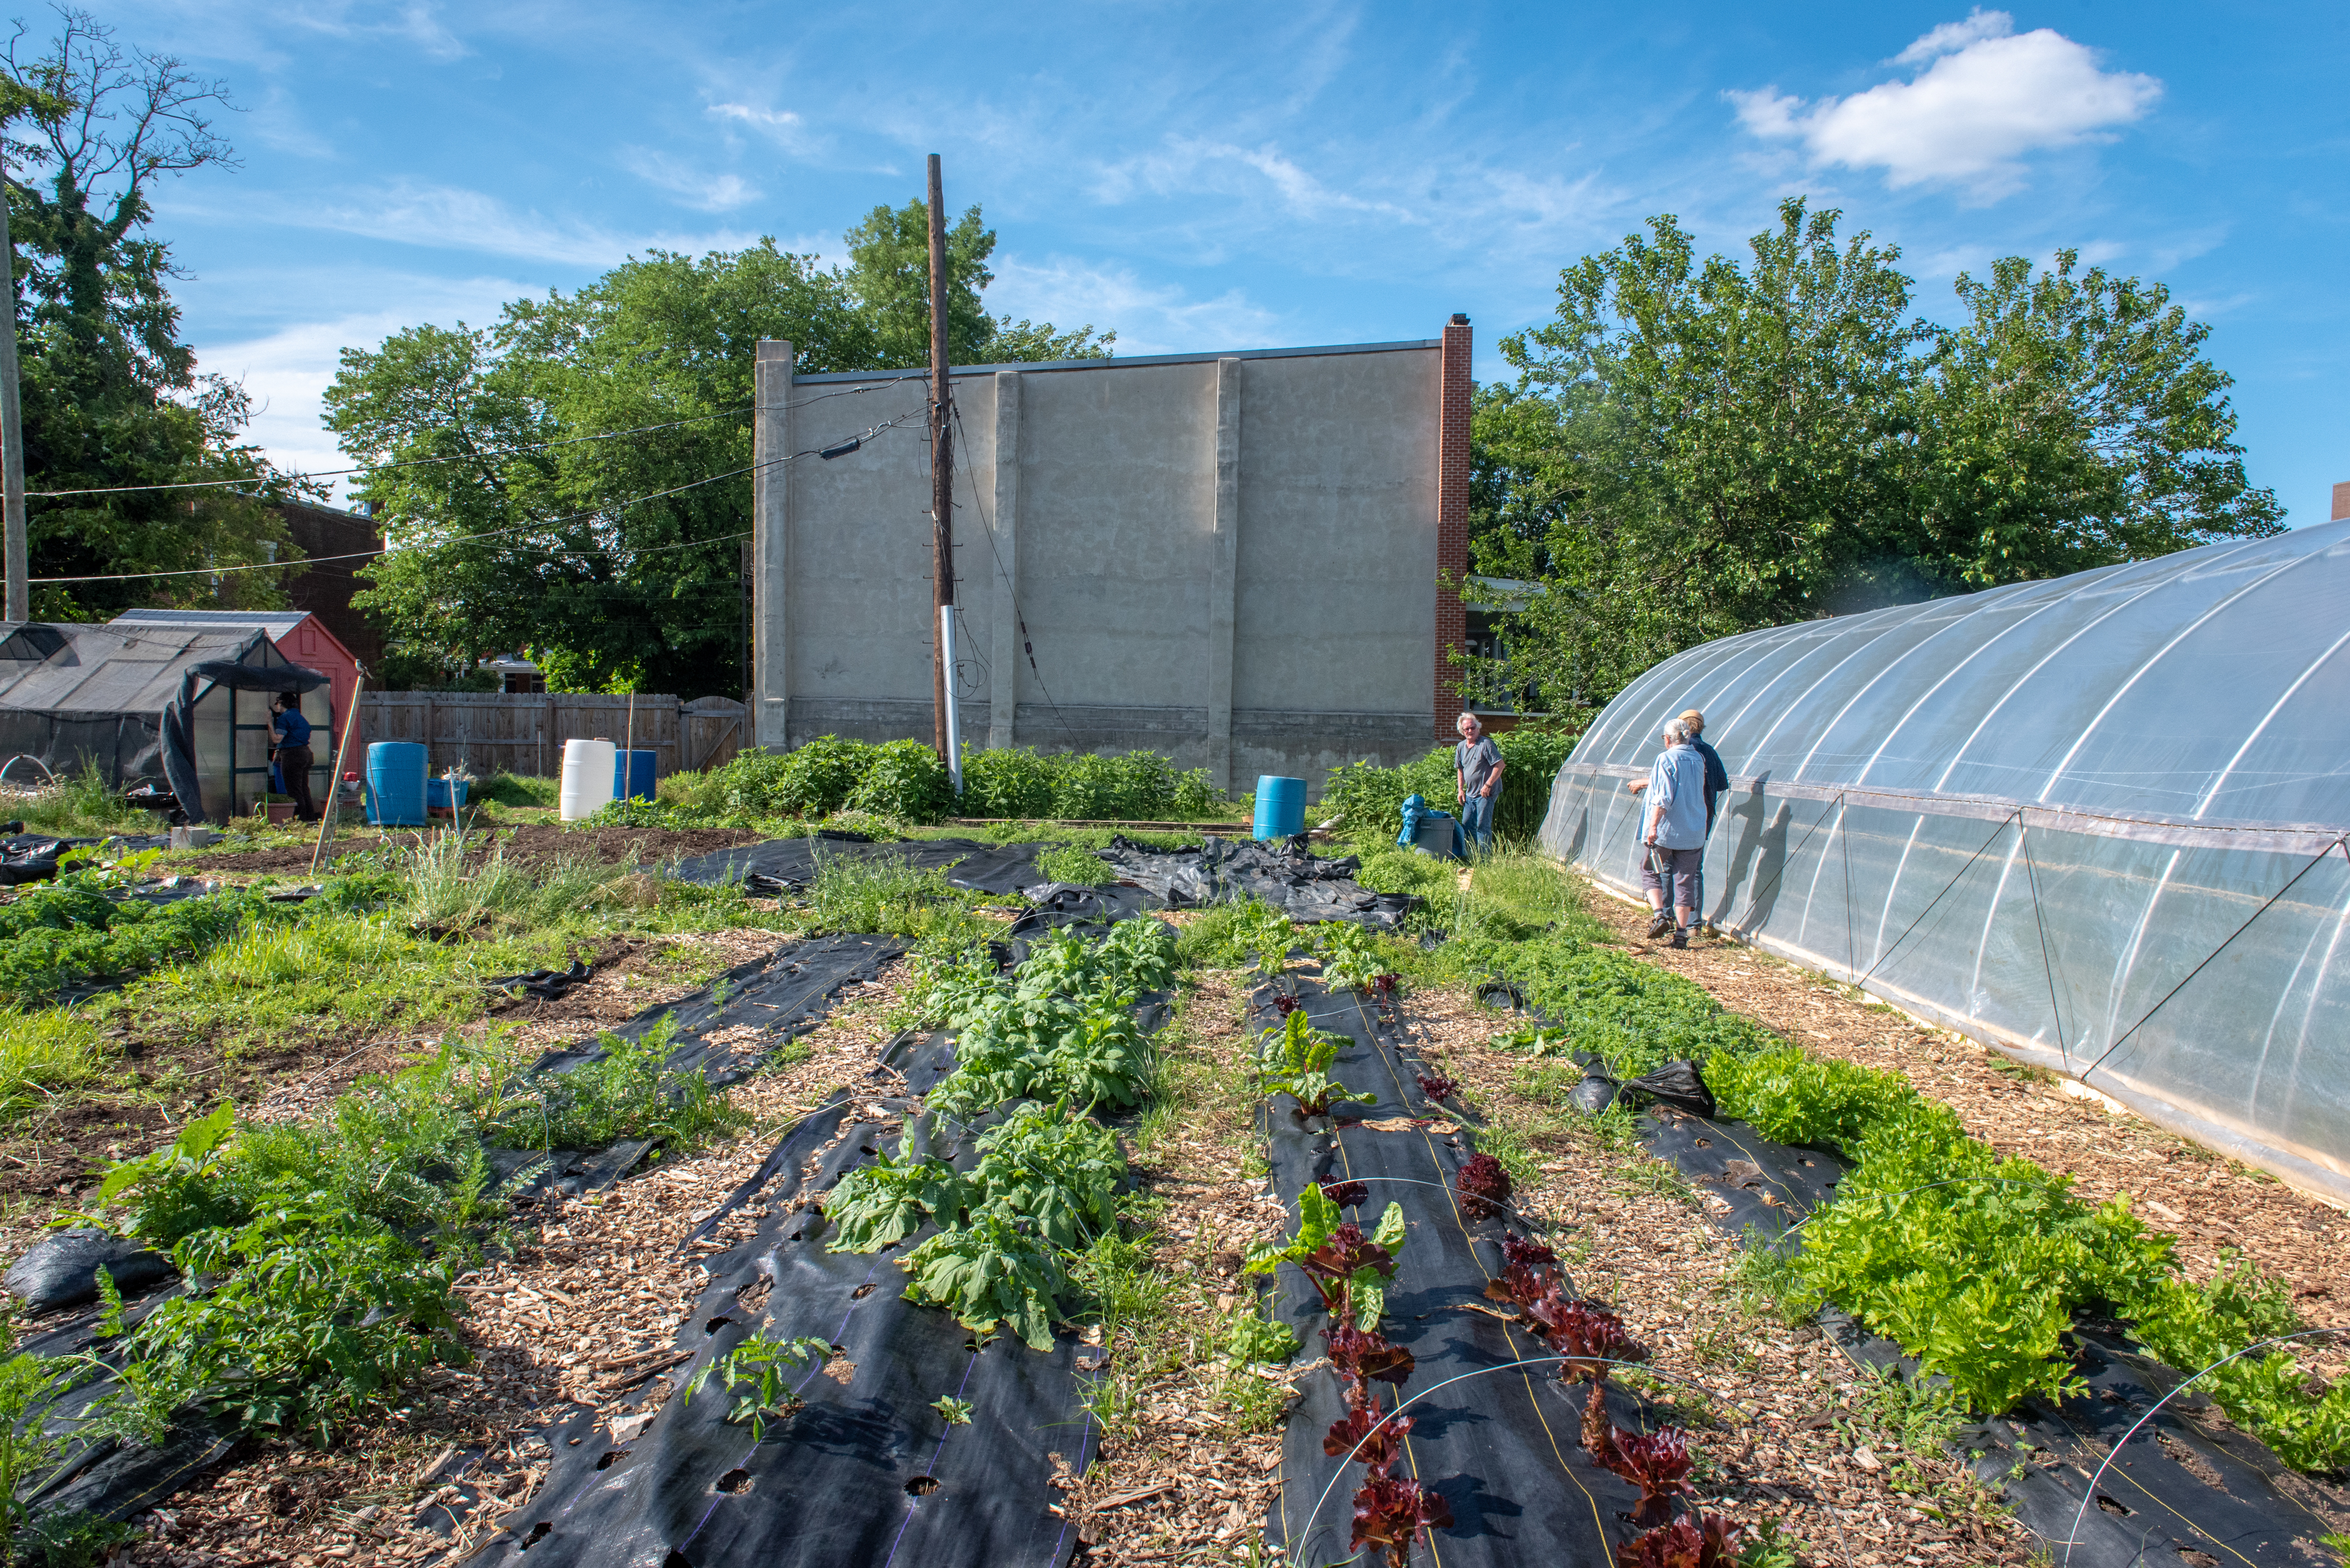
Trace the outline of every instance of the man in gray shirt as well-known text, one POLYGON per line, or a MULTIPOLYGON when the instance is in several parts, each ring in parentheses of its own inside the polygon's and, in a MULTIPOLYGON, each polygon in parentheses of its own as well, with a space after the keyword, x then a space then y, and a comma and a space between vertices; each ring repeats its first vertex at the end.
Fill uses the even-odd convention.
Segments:
POLYGON ((1647 933, 1652 939, 1672 929, 1671 947, 1686 948, 1688 931, 1696 919, 1697 882, 1707 830, 1706 772, 1703 758, 1689 742, 1690 733, 1683 719, 1676 717, 1666 722, 1660 734, 1666 745, 1653 763, 1644 799, 1642 883, 1655 914, 1647 933))
POLYGON ((1462 712, 1456 722, 1461 740, 1455 750, 1457 794, 1462 833, 1474 852, 1482 854, 1491 849, 1493 815, 1504 764, 1493 740, 1482 734, 1482 723, 1473 713, 1462 712))

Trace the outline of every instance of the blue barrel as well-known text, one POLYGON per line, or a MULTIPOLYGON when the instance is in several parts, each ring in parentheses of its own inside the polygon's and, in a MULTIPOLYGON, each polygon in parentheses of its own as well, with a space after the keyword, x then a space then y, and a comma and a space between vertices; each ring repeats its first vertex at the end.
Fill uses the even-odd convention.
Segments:
POLYGON ((470 787, 470 780, 451 780, 441 777, 431 777, 426 780, 426 805, 429 809, 446 811, 465 806, 470 787))
POLYGON ((421 743, 388 742, 369 744, 365 766, 368 823, 384 826, 424 826, 427 822, 428 748, 421 743))
POLYGON ((656 784, 656 751, 648 749, 615 751, 613 797, 617 801, 633 798, 652 799, 656 784))
POLYGON ((1304 779, 1272 775, 1261 775, 1256 784, 1253 836, 1259 840, 1291 836, 1303 832, 1305 786, 1304 779))

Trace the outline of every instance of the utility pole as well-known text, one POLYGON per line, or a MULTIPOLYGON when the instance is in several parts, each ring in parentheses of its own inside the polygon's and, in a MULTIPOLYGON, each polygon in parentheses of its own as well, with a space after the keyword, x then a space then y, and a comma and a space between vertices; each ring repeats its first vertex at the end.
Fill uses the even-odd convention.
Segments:
POLYGON ((928 160, 928 209, 930 259, 932 396, 931 400, 931 439, 934 536, 934 716, 935 747, 948 769, 954 793, 961 794, 962 774, 952 665, 954 597, 951 520, 951 410, 948 340, 948 303, 949 290, 941 160, 934 152, 928 160))
POLYGON ((25 470, 18 383, 19 376, 15 310, 14 253, 7 224, 5 165, 0 163, 0 260, 6 267, 6 291, 0 300, 0 510, 5 510, 5 615, 0 618, 15 623, 29 619, 28 550, 25 495, 25 470))

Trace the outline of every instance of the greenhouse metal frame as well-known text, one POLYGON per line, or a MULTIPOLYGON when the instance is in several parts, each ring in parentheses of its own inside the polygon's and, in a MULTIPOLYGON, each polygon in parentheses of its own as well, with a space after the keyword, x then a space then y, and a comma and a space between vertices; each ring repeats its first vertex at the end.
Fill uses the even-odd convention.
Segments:
POLYGON ((2343 1204, 2350 1195, 2350 522, 2054 579, 1750 633, 1689 649, 1639 676, 1595 720, 1555 779, 1540 844, 1617 891, 1638 889, 1639 805, 1626 785, 1647 775, 1664 719, 1696 707, 1732 777, 1705 852, 1706 914, 1719 928, 2104 1092, 2156 1121, 2343 1204))

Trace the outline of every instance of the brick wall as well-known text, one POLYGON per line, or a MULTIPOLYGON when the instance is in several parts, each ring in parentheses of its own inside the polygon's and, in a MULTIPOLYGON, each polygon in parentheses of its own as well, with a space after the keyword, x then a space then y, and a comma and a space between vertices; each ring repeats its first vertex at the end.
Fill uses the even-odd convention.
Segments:
POLYGON ((354 574, 370 562, 355 555, 383 549, 382 527, 369 518, 342 510, 291 502, 278 507, 294 544, 317 564, 289 578, 285 586, 289 607, 314 614, 355 658, 372 670, 380 667, 384 645, 380 632, 349 604, 353 594, 365 584, 354 574))
POLYGON ((1467 316, 1456 314, 1444 328, 1442 339, 1438 503, 1439 586, 1436 605, 1434 665, 1434 735, 1450 737, 1461 705, 1455 658, 1465 646, 1466 617, 1457 585, 1467 570, 1471 460, 1471 330, 1467 316))

